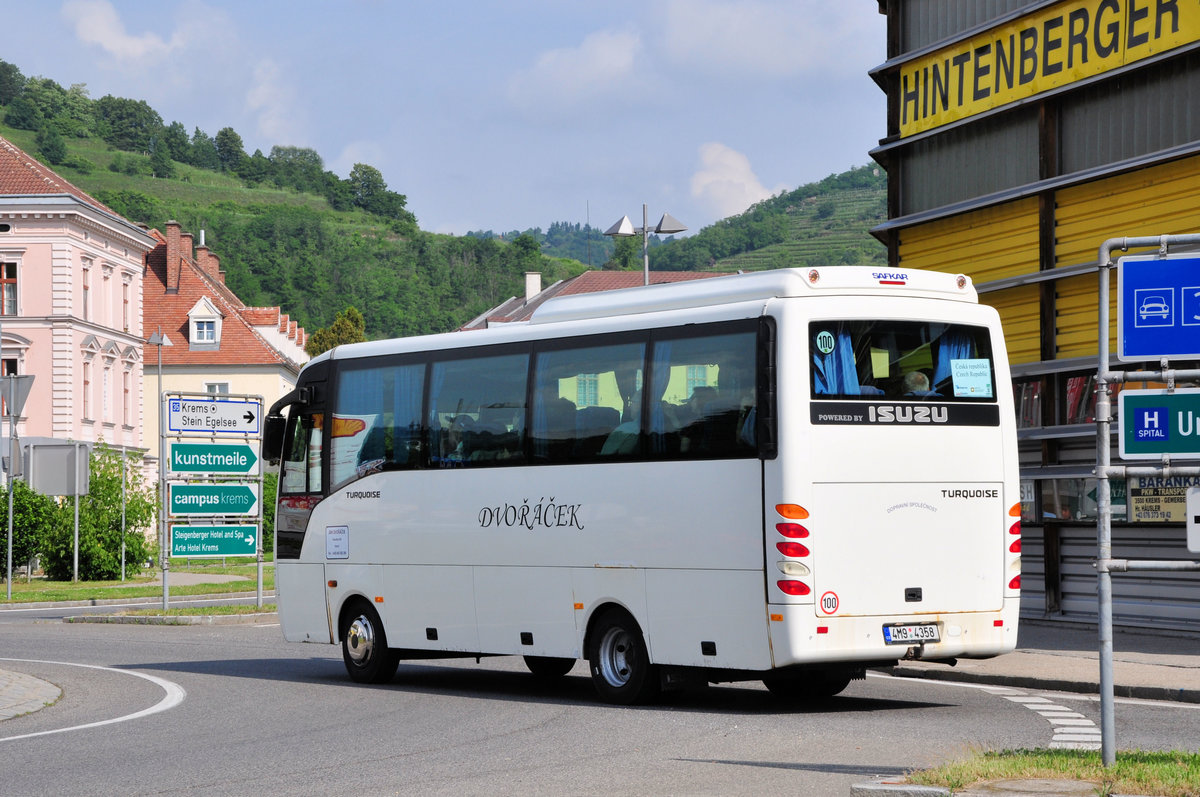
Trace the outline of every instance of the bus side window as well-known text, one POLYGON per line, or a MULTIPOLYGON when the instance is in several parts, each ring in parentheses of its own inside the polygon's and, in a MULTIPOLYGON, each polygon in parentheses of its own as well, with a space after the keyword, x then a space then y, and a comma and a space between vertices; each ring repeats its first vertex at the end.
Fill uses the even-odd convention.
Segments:
POLYGON ((655 347, 651 393, 650 433, 653 454, 666 457, 695 458, 755 456, 757 452, 755 433, 757 396, 755 376, 756 334, 747 332, 656 342, 655 347))
POLYGON ((442 468, 513 464, 523 461, 522 439, 524 434, 526 388, 529 356, 523 353, 440 361, 433 364, 430 379, 429 449, 433 466, 442 468))
POLYGON ((531 433, 535 461, 548 463, 567 462, 590 462, 639 453, 640 436, 637 409, 641 401, 641 374, 644 363, 645 344, 636 342, 550 350, 539 353, 536 364, 531 433))

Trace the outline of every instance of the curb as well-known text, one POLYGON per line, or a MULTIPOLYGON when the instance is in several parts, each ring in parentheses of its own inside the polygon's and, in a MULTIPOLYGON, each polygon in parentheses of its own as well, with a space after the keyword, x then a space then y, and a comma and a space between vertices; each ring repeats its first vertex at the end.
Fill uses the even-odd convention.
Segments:
POLYGON ((948 788, 900 783, 884 779, 877 779, 873 781, 851 785, 850 797, 873 797, 877 795, 889 795, 893 797, 946 797, 952 793, 948 788))
MULTIPOLYGON (((163 599, 159 596, 105 599, 95 599, 68 601, 48 601, 24 603, 0 604, 0 611, 51 608, 89 607, 106 606, 126 604, 161 603, 163 599)), ((257 596, 257 590, 246 592, 221 593, 169 596, 169 601, 188 602, 207 600, 237 599, 257 596)), ((264 591, 264 598, 274 595, 273 591, 269 593, 264 591)))
MULTIPOLYGON (((1077 681, 1040 677, 977 673, 948 670, 917 669, 901 666, 878 669, 895 677, 984 684, 1022 688, 1090 694, 1099 694, 1099 685, 1094 682, 1077 681)), ((1191 703, 1200 703, 1200 689, 1142 685, 1114 684, 1113 691, 1116 697, 1191 703)))
POLYGON ((63 617, 63 623, 133 624, 140 625, 176 625, 180 626, 257 624, 272 618, 277 621, 278 617, 277 612, 262 612, 250 614, 220 615, 160 615, 140 616, 118 615, 86 615, 63 617))

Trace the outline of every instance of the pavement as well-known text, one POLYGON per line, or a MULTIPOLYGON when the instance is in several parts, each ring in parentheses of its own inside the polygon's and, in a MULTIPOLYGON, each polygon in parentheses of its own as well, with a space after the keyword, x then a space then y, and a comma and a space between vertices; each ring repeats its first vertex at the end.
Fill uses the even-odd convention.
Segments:
MULTIPOLYGON (((956 666, 906 661, 889 670, 893 676, 988 684, 1043 691, 1060 691, 1099 694, 1099 663, 1097 631, 1094 626, 1021 620, 1016 651, 986 660, 960 660, 956 666)), ((1114 629, 1114 695, 1120 697, 1200 703, 1200 643, 1195 634, 1145 633, 1114 629)), ((0 721, 53 704, 61 694, 57 686, 27 675, 0 670, 0 721)), ((962 797, 1061 794, 1096 794, 1096 783, 1060 780, 995 782, 977 785, 964 792, 955 792, 962 797)), ((901 779, 879 779, 851 787, 851 797, 938 797, 951 794, 947 789, 909 785, 901 779)), ((1099 730, 1071 730, 1069 720, 1060 720, 1065 739, 1088 739, 1087 733, 1094 734, 1095 744, 1074 745, 1099 748, 1099 730)), ((168 578, 171 585, 214 581, 214 577, 173 570, 168 578)), ((1057 707, 1049 705, 1045 717, 1057 707)), ((1074 746, 1068 742, 1052 746, 1074 746)))

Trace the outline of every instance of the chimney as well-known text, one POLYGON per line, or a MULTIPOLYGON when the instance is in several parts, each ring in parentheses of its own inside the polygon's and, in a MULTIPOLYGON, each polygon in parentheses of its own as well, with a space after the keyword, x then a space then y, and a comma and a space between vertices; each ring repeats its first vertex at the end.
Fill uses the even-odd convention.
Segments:
POLYGON ((534 298, 542 290, 541 283, 541 279, 542 275, 538 272, 525 272, 525 301, 528 302, 534 298))
POLYGON ((218 280, 219 266, 219 257, 211 253, 207 246, 203 245, 196 247, 195 261, 201 271, 214 280, 218 280))
POLYGON ((164 276, 167 292, 174 293, 179 290, 180 270, 181 266, 180 255, 182 245, 181 236, 181 224, 174 220, 168 220, 166 224, 166 240, 167 252, 164 276))
POLYGON ((193 233, 182 232, 180 237, 181 241, 180 254, 182 258, 191 260, 194 259, 193 248, 193 233))

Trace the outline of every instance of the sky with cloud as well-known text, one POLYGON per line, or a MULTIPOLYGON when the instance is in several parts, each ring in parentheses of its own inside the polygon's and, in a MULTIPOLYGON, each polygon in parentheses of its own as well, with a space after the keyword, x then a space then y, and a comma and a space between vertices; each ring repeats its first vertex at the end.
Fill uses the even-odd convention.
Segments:
POLYGON ((165 118, 211 134, 233 126, 250 152, 278 145, 311 147, 343 178, 358 161, 378 167, 391 189, 404 194, 423 229, 441 232, 524 229, 566 220, 606 228, 625 213, 639 223, 642 202, 655 220, 667 211, 695 231, 777 193, 865 163, 885 129, 885 97, 866 73, 885 59, 885 21, 870 0, 614 0, 601 4, 564 0, 441 0, 435 3, 353 0, 0 0, 7 35, 0 38, 0 58, 18 66, 25 75, 50 77, 65 87, 83 83, 94 100, 107 94, 145 100, 165 118))

